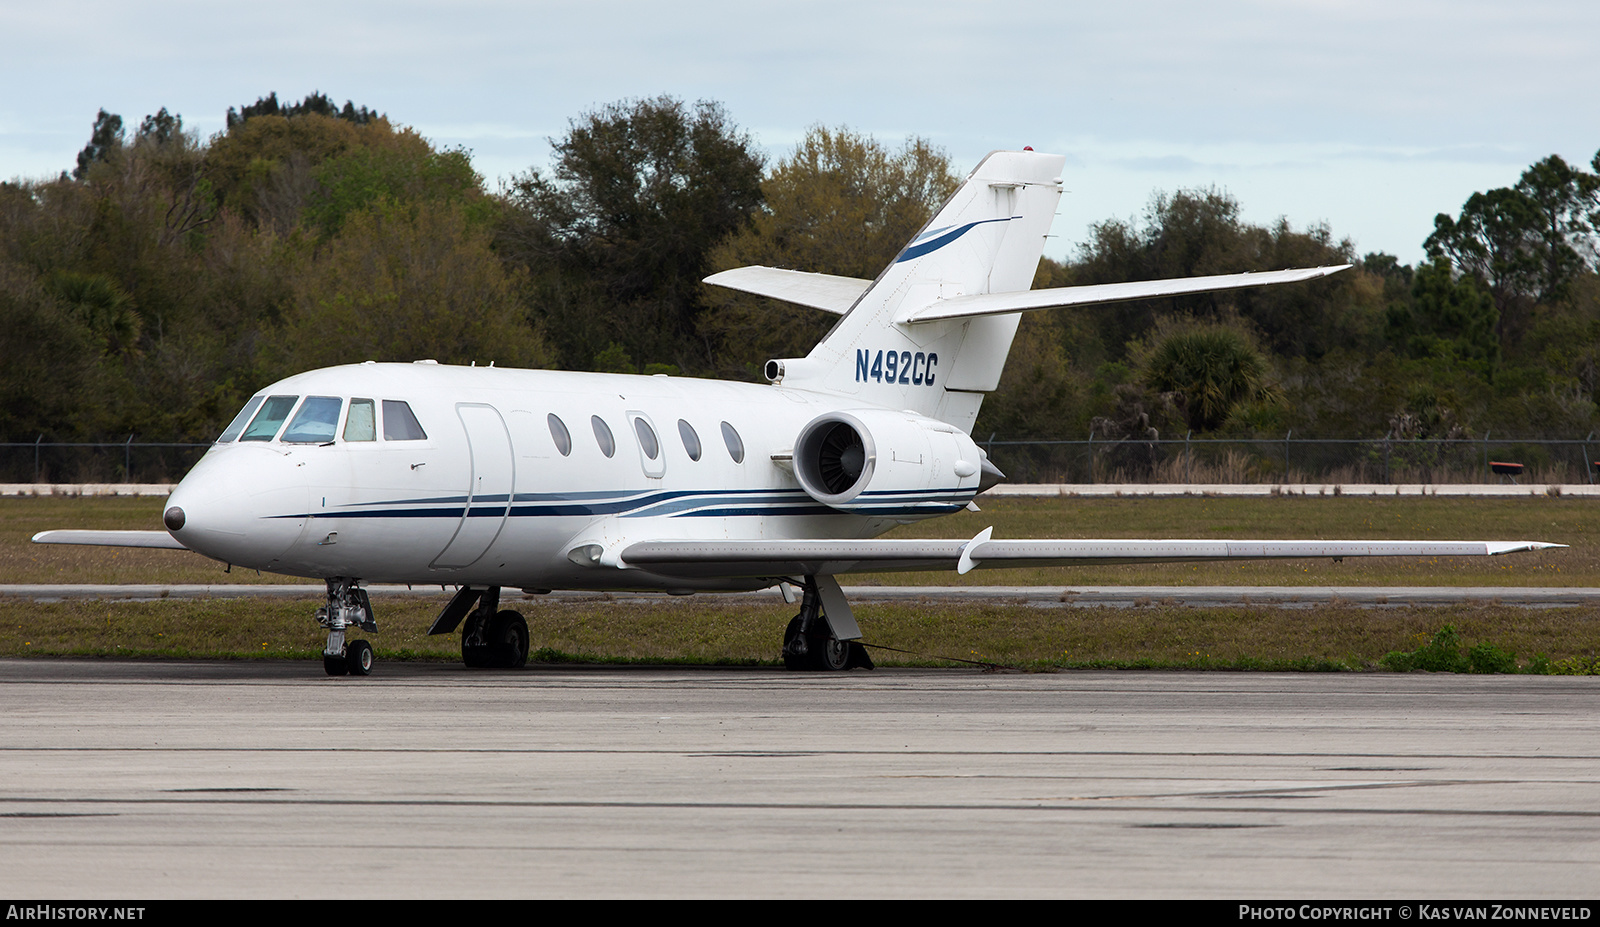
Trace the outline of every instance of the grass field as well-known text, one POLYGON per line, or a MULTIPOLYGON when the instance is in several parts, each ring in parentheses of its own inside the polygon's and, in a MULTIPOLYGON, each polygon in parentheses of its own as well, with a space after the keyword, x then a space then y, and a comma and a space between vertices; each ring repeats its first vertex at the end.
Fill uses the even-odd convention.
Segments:
MULTIPOLYGON (((1083 537, 1532 539, 1568 544, 1571 549, 1495 558, 1185 564, 1063 569, 857 575, 846 581, 889 584, 1422 585, 1584 586, 1600 574, 1600 531, 1586 501, 1568 498, 1346 497, 1040 499, 987 502, 983 510, 901 528, 890 536, 967 537, 992 524, 997 537, 1083 537)), ((1312 609, 1163 607, 1042 609, 1018 605, 974 605, 932 602, 921 605, 862 605, 857 613, 869 642, 912 652, 875 651, 882 665, 928 665, 961 659, 1023 667, 1130 666, 1217 668, 1370 668, 1387 651, 1415 649, 1446 623, 1454 624, 1468 643, 1488 642, 1523 657, 1594 658, 1600 630, 1590 609, 1524 609, 1499 606, 1365 609, 1337 606, 1312 609)), ((0 655, 37 654, 315 658, 323 636, 309 616, 321 593, 313 581, 304 599, 36 603, 0 599, 0 655)), ((778 637, 793 607, 697 597, 645 604, 601 597, 573 604, 530 598, 515 604, 529 619, 534 646, 548 659, 769 663, 775 661, 778 637)), ((192 553, 33 546, 31 534, 49 528, 158 529, 163 500, 151 498, 48 498, 0 499, 0 583, 285 583, 286 578, 223 567, 192 553)), ((382 659, 457 659, 458 638, 425 636, 440 600, 385 598, 378 603, 381 632, 371 637, 382 659)))
MULTIPOLYGON (((876 662, 885 666, 934 666, 966 661, 1029 669, 1100 667, 1223 669, 1373 669, 1389 651, 1417 649, 1445 624, 1456 625, 1467 644, 1490 643, 1521 658, 1593 659, 1600 639, 1591 610, 1582 609, 1525 609, 1505 606, 1367 609, 1336 605, 1312 609, 1257 607, 1040 608, 1021 605, 929 602, 903 605, 864 604, 855 610, 870 645, 876 662)), ((42 603, 0 599, 0 656, 54 655, 316 660, 324 637, 310 617, 315 599, 171 600, 141 602, 76 600, 42 603)), ((503 599, 527 618, 536 661, 563 661, 749 664, 776 664, 781 630, 794 611, 777 600, 755 604, 704 596, 666 601, 598 598, 582 603, 503 599)), ((380 632, 369 636, 381 659, 459 660, 459 637, 425 635, 442 599, 387 597, 376 602, 380 632)))

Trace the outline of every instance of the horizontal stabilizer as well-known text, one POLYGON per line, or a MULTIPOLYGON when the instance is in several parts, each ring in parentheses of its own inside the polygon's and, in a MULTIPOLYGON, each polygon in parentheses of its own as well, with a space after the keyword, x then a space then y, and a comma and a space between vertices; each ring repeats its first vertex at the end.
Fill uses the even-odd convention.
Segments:
POLYGON ((116 530, 51 530, 35 534, 32 539, 33 543, 168 549, 183 550, 188 549, 165 531, 116 530))
POLYGON ((717 273, 703 280, 707 283, 814 308, 840 315, 845 314, 871 285, 871 280, 759 266, 747 266, 717 273))
POLYGON ((955 570, 966 563, 985 568, 1236 560, 1396 556, 1419 557, 1468 557, 1497 555, 1566 546, 1541 542, 1345 540, 1162 540, 1113 539, 1065 540, 988 540, 981 537, 973 540, 915 540, 649 541, 634 543, 621 553, 625 564, 658 573, 699 577, 817 575, 872 571, 955 570))
POLYGON ((1344 265, 1276 271, 1069 287, 963 296, 940 300, 909 312, 904 321, 915 324, 955 318, 971 318, 1053 308, 1084 306, 1297 282, 1328 276, 1352 266, 1344 265))

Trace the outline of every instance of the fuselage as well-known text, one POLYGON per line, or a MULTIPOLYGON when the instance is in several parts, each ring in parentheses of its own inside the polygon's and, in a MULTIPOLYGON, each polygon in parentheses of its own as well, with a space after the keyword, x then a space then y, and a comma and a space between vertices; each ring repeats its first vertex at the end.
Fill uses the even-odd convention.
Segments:
POLYGON ((839 511, 810 497, 788 461, 800 429, 820 414, 863 407, 845 397, 774 386, 697 379, 449 366, 425 363, 351 365, 303 373, 266 387, 174 491, 168 506, 182 511, 181 527, 168 529, 186 546, 221 561, 277 573, 383 582, 503 585, 527 588, 751 588, 769 584, 772 579, 666 579, 614 562, 615 553, 628 542, 650 539, 866 538, 899 524, 958 510, 977 492, 976 478, 958 479, 931 460, 900 461, 886 449, 877 465, 899 488, 868 513, 839 511))

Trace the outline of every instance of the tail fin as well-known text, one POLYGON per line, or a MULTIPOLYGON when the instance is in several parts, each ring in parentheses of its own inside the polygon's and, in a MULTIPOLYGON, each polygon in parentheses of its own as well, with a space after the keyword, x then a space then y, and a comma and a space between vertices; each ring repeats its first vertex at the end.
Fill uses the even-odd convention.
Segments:
POLYGON ((1061 191, 1063 156, 1026 152, 991 152, 921 232, 906 246, 805 359, 784 361, 781 370, 784 385, 859 398, 865 404, 917 411, 970 431, 985 392, 996 388, 1019 321, 1018 314, 907 324, 909 315, 940 300, 962 296, 1027 291, 1031 286, 1061 191))
POLYGON ((873 282, 755 266, 715 274, 706 281, 842 314, 842 318, 806 358, 768 361, 767 378, 791 387, 853 397, 863 404, 914 411, 971 431, 985 392, 996 389, 1022 312, 1291 283, 1319 278, 1348 269, 1348 265, 1030 290, 1059 198, 1063 156, 1023 152, 991 152, 931 221, 873 282))

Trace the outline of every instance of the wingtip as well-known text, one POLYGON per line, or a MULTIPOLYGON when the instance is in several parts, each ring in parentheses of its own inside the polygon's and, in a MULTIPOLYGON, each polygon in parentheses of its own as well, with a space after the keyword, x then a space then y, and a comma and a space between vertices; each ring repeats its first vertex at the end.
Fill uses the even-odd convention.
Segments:
POLYGON ((1548 542, 1519 541, 1515 542, 1487 542, 1489 555, 1498 555, 1550 549, 1565 549, 1570 545, 1548 542))

